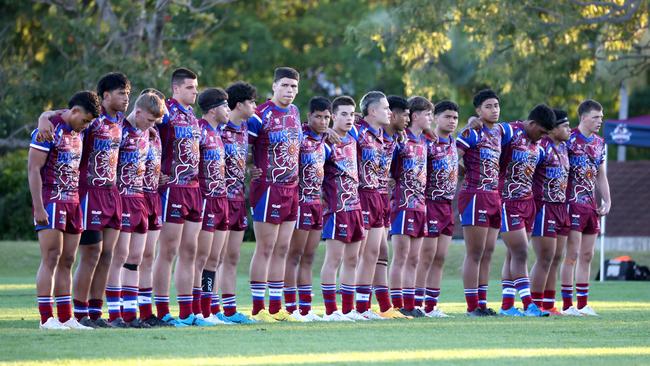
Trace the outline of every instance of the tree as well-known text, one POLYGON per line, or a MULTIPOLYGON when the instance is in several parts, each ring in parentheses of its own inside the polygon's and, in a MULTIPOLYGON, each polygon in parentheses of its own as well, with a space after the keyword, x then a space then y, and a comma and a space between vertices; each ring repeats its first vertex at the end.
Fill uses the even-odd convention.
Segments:
POLYGON ((648 33, 648 2, 643 0, 583 1, 545 1, 443 0, 435 2, 416 0, 382 8, 350 31, 351 37, 362 45, 358 48, 362 53, 376 45, 386 54, 397 54, 406 70, 404 80, 408 94, 423 94, 430 97, 447 97, 460 89, 461 94, 489 84, 504 94, 505 118, 518 118, 535 103, 544 101, 560 107, 574 106, 579 100, 589 96, 604 100, 606 105, 613 107, 620 80, 632 76, 649 67, 650 43, 644 35, 648 33), (450 55, 456 65, 473 66, 473 72, 466 73, 467 82, 460 86, 453 82, 459 75, 457 71, 448 67, 450 55), (618 78, 614 86, 603 83, 605 75, 618 78), (463 52, 456 52, 460 46, 463 52))

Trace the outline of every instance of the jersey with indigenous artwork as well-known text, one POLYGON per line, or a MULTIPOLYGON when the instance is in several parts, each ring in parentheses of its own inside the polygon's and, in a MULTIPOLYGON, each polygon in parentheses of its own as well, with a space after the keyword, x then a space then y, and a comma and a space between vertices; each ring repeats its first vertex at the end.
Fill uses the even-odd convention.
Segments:
POLYGON ((597 207, 595 196, 595 189, 596 181, 600 166, 606 157, 605 154, 605 143, 602 137, 595 135, 588 137, 584 136, 577 128, 572 130, 571 135, 567 144, 570 168, 567 194, 569 203, 576 203, 597 207))
POLYGON ((393 177, 396 181, 395 189, 393 190, 392 205, 396 210, 425 211, 425 193, 427 178, 427 149, 424 135, 415 136, 410 129, 406 129, 406 141, 398 143, 395 149, 391 168, 393 177))
POLYGON ((357 159, 357 148, 356 141, 349 135, 341 138, 341 143, 330 145, 325 143, 325 158, 323 187, 325 204, 324 207, 324 214, 329 214, 337 212, 360 210, 361 208, 358 193, 358 183, 359 183, 356 157, 357 159))
POLYGON ((89 127, 85 130, 82 157, 80 165, 80 187, 103 188, 109 188, 115 185, 117 165, 122 132, 122 124, 125 116, 119 111, 115 117, 111 117, 102 107, 102 113, 99 117, 92 121, 89 127))
POLYGON ((201 131, 197 120, 191 107, 186 108, 173 98, 169 98, 167 102, 168 116, 163 117, 162 123, 157 125, 160 135, 163 148, 161 166, 161 172, 167 176, 170 180, 165 185, 180 187, 198 187, 198 177, 200 153, 199 147, 201 131))
POLYGON ((148 150, 145 163, 145 171, 143 181, 143 191, 149 193, 156 193, 158 188, 161 169, 161 163, 162 147, 160 137, 158 131, 154 126, 148 130, 149 145, 148 143, 148 150))
POLYGON ((393 155, 398 139, 398 135, 396 134, 392 136, 384 131, 383 136, 383 151, 380 162, 379 177, 379 182, 378 193, 385 194, 390 194, 389 186, 390 174, 390 169, 393 157, 393 155))
POLYGON ((324 138, 322 134, 316 134, 309 126, 304 126, 303 131, 304 138, 301 144, 300 152, 299 171, 299 203, 309 204, 314 203, 320 203, 321 192, 324 174, 325 148, 324 138))
POLYGON ((38 129, 32 131, 30 147, 48 154, 45 164, 41 169, 42 189, 42 197, 44 201, 79 202, 78 192, 79 180, 79 170, 83 144, 82 133, 75 132, 58 114, 49 119, 53 125, 53 135, 54 137, 52 141, 46 141, 38 137, 38 129))
POLYGON ((199 180, 201 190, 204 196, 209 197, 226 197, 225 170, 225 149, 221 137, 223 125, 218 125, 216 128, 211 126, 208 121, 201 119, 198 124, 201 128, 200 147, 199 180))
POLYGON ((253 158, 255 166, 261 170, 262 174, 258 181, 273 184, 296 185, 298 181, 298 165, 300 146, 302 139, 302 130, 298 108, 292 104, 285 108, 281 108, 269 100, 257 107, 256 114, 248 120, 249 144, 253 145, 253 158))
POLYGON ((511 129, 505 130, 503 124, 497 124, 490 129, 486 126, 479 130, 467 128, 462 131, 456 140, 456 145, 458 149, 464 152, 463 158, 465 170, 465 176, 461 190, 471 193, 478 192, 498 192, 499 182, 499 160, 501 153, 502 139, 509 139, 506 135, 511 129))
POLYGON ((427 145, 427 170, 426 199, 435 201, 442 200, 452 200, 456 192, 458 173, 458 158, 456 146, 452 137, 448 138, 438 137, 437 142, 430 139, 426 139, 427 145))
POLYGON ((362 118, 357 124, 353 126, 349 133, 357 142, 357 162, 359 173, 359 190, 377 190, 380 186, 380 179, 382 159, 384 153, 383 142, 383 131, 380 129, 375 129, 364 120, 362 118))
POLYGON ((566 192, 569 173, 569 161, 566 143, 561 142, 556 146, 550 137, 544 136, 540 142, 541 152, 539 162, 534 173, 533 191, 535 199, 543 202, 564 203, 566 200, 566 192))
POLYGON ((248 140, 247 125, 245 122, 237 125, 230 121, 223 126, 221 137, 225 151, 225 180, 227 196, 228 200, 237 201, 245 201, 245 180, 246 162, 248 150, 248 140))
POLYGON ((146 164, 149 146, 149 130, 143 131, 131 124, 126 118, 123 122, 122 135, 122 140, 120 145, 118 166, 117 169, 117 185, 120 195, 127 196, 143 196, 144 175, 146 170, 146 164))
POLYGON ((507 132, 502 140, 502 151, 500 159, 500 174, 501 196, 503 200, 516 200, 532 198, 533 193, 533 177, 540 155, 540 146, 538 142, 532 142, 527 135, 522 122, 502 123, 503 129, 507 132))

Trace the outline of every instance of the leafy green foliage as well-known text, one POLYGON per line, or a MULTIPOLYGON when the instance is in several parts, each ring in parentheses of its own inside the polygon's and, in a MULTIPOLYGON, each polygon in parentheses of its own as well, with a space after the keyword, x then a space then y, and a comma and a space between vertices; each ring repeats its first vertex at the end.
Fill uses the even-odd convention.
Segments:
POLYGON ((0 240, 27 238, 35 238, 33 226, 31 207, 31 197, 27 180, 27 150, 18 150, 2 156, 0 160, 0 186, 2 190, 0 197, 0 234, 0 240))

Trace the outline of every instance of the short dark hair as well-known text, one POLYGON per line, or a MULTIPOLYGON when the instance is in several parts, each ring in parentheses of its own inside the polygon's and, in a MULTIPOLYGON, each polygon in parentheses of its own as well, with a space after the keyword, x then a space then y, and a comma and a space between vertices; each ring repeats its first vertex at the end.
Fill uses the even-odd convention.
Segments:
POLYGON ((451 101, 447 100, 443 100, 435 104, 434 111, 434 115, 438 115, 444 112, 449 110, 452 111, 459 112, 459 108, 457 104, 451 101))
POLYGON ((370 91, 364 95, 361 99, 360 104, 361 112, 364 117, 368 115, 368 110, 371 105, 378 102, 383 98, 386 98, 385 94, 379 91, 370 91))
POLYGON ((565 111, 560 109, 553 109, 556 119, 556 121, 554 125, 556 127, 564 123, 569 122, 568 115, 569 114, 565 111))
POLYGON ((334 114, 337 111, 339 106, 351 105, 352 106, 356 108, 356 104, 353 98, 349 96, 340 96, 335 98, 332 103, 332 109, 334 114))
POLYGON ((203 113, 207 113, 212 109, 224 104, 228 103, 228 95, 223 89, 219 88, 208 88, 198 95, 198 103, 203 113))
POLYGON ((274 70, 274 82, 275 82, 283 78, 287 78, 292 79, 299 81, 300 80, 300 76, 297 70, 294 69, 290 67, 279 67, 274 70))
POLYGON ((131 84, 126 75, 120 72, 112 72, 102 76, 98 82, 97 87, 97 93, 99 97, 103 99, 104 92, 111 92, 118 89, 131 89, 131 84))
POLYGON ((476 93, 473 98, 473 104, 475 108, 477 108, 481 106, 485 100, 492 99, 497 99, 499 102, 499 98, 495 92, 491 89, 483 89, 476 93))
POLYGON ((409 98, 408 103, 409 114, 411 115, 415 112, 430 110, 433 112, 434 106, 427 98, 420 96, 416 96, 409 98))
POLYGON ((585 114, 595 110, 598 111, 602 111, 603 109, 602 105, 598 102, 592 99, 588 99, 580 103, 580 104, 578 108, 578 115, 581 116, 585 114))
POLYGON ((544 104, 538 104, 530 111, 528 116, 528 120, 531 120, 540 125, 547 130, 551 130, 554 128, 556 117, 552 109, 548 105, 544 104))
POLYGON ((143 95, 148 93, 152 93, 156 95, 162 100, 164 101, 166 99, 164 94, 158 90, 154 88, 146 88, 141 91, 140 95, 143 95))
POLYGON ((100 99, 96 93, 91 91, 81 91, 74 94, 70 99, 68 103, 68 108, 71 109, 76 106, 83 108, 84 111, 91 114, 93 118, 97 118, 100 115, 101 105, 100 99))
POLYGON ((313 113, 317 111, 332 111, 332 103, 327 98, 320 96, 316 96, 312 98, 311 98, 309 102, 309 107, 310 113, 313 113))
POLYGON ((176 85, 181 84, 187 79, 191 79, 194 80, 198 78, 197 74, 190 70, 186 68, 181 67, 174 70, 171 77, 171 81, 172 85, 176 85))
POLYGON ((228 105, 231 110, 235 109, 238 103, 243 103, 248 100, 252 100, 253 101, 257 98, 256 89, 253 85, 243 81, 237 81, 226 88, 226 92, 228 96, 228 105))
POLYGON ((387 97, 387 98, 389 105, 389 109, 392 111, 396 109, 399 109, 404 111, 408 109, 408 102, 404 97, 393 95, 391 95, 387 97))

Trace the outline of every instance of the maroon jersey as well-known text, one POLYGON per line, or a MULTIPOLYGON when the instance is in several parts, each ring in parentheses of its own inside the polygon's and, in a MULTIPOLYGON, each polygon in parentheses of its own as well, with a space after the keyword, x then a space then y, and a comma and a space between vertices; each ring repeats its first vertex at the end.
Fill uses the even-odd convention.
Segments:
POLYGON ((238 126, 230 121, 222 127, 223 128, 221 136, 225 151, 225 181, 228 200, 235 201, 245 201, 245 180, 246 162, 248 150, 248 140, 247 127, 246 123, 242 123, 238 126))
POLYGON ((79 202, 78 190, 79 182, 79 170, 83 145, 82 134, 75 132, 58 114, 50 118, 53 125, 53 141, 46 141, 38 138, 38 128, 32 132, 30 147, 48 154, 45 164, 41 169, 42 189, 42 197, 44 201, 50 201, 54 200, 62 202, 68 202, 75 203, 79 202))
POLYGON ((298 181, 298 165, 300 145, 302 138, 302 130, 298 108, 291 104, 288 108, 281 108, 269 100, 265 103, 258 106, 255 115, 249 119, 248 124, 249 143, 253 146, 253 157, 255 166, 263 171, 258 181, 274 184, 296 185, 298 181))
POLYGON ((159 130, 160 135, 163 148, 161 166, 161 172, 169 177, 169 182, 165 185, 181 187, 198 187, 198 169, 200 152, 199 147, 199 143, 201 132, 196 118, 191 107, 185 108, 177 101, 170 98, 167 102, 167 108, 170 114, 164 117, 162 123, 157 125, 159 130))
POLYGON ((427 170, 426 199, 435 201, 440 200, 452 200, 456 191, 458 172, 458 157, 456 147, 453 138, 445 138, 439 137, 437 142, 426 138, 427 146, 427 170))
POLYGON ((119 111, 114 118, 107 114, 102 107, 102 114, 91 123, 84 133, 84 140, 82 156, 80 167, 80 186, 86 188, 109 188, 115 186, 116 173, 122 130, 122 123, 125 116, 119 111))
POLYGON ((158 131, 154 126, 148 130, 149 138, 148 150, 145 165, 145 172, 143 180, 143 192, 156 193, 158 189, 161 167, 161 163, 162 147, 160 137, 158 131))
POLYGON ((515 200, 532 198, 533 175, 535 171, 540 155, 540 145, 536 142, 532 142, 526 133, 522 122, 514 122, 507 124, 503 124, 504 130, 510 130, 506 135, 502 140, 502 151, 500 159, 500 174, 501 196, 503 200, 515 200))
POLYGON ((225 149, 221 137, 221 131, 223 126, 212 127, 208 121, 202 119, 198 121, 201 128, 200 148, 199 181, 202 193, 208 197, 226 197, 225 170, 225 149))
POLYGON ((307 204, 320 202, 324 174, 325 148, 324 138, 322 134, 317 134, 306 125, 303 128, 303 134, 304 138, 301 144, 300 152, 299 171, 299 202, 307 204))
POLYGON ((324 214, 347 211, 360 210, 361 208, 358 192, 358 174, 356 158, 357 156, 357 148, 356 141, 349 135, 342 138, 340 143, 333 145, 325 144, 325 158, 323 187, 325 204, 324 210, 324 214))
POLYGON ((390 192, 388 183, 390 178, 390 169, 394 151, 397 143, 398 135, 396 134, 392 136, 388 134, 384 130, 383 137, 383 151, 380 163, 379 176, 379 186, 377 190, 380 194, 389 194, 390 192))
POLYGON ((393 177, 396 181, 395 189, 393 191, 393 206, 394 210, 425 211, 425 192, 427 177, 427 152, 424 135, 415 136, 409 128, 405 131, 407 136, 405 141, 398 143, 395 149, 391 168, 393 177))
POLYGON ((568 183, 568 199, 569 203, 576 203, 597 207, 595 196, 595 190, 596 180, 599 169, 605 158, 605 144, 603 138, 597 135, 586 137, 577 128, 572 130, 571 136, 567 144, 570 168, 568 183))
POLYGON ((499 160, 501 152, 502 140, 509 138, 510 128, 505 129, 506 124, 497 124, 490 129, 484 126, 481 130, 476 130, 467 128, 460 133, 456 140, 457 148, 464 152, 463 158, 465 170, 465 178, 461 189, 466 192, 470 193, 477 192, 498 192, 499 174, 499 160))
POLYGON ((353 126, 349 133, 357 142, 357 162, 359 173, 359 190, 377 190, 380 186, 380 177, 382 173, 381 165, 384 152, 383 143, 383 130, 374 128, 368 124, 365 120, 361 119, 357 125, 353 126))
POLYGON ((143 184, 149 146, 148 142, 149 138, 149 132, 140 130, 125 119, 123 122, 122 137, 119 153, 119 158, 117 170, 117 187, 121 195, 126 196, 143 196, 143 184))
POLYGON ((534 174, 533 189, 534 196, 536 200, 545 202, 562 203, 566 202, 566 192, 569 173, 569 163, 568 152, 566 144, 562 141, 556 146, 550 137, 546 136, 540 142, 540 159, 534 174))

